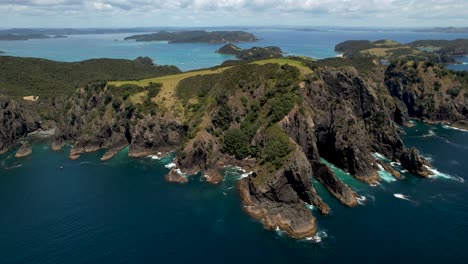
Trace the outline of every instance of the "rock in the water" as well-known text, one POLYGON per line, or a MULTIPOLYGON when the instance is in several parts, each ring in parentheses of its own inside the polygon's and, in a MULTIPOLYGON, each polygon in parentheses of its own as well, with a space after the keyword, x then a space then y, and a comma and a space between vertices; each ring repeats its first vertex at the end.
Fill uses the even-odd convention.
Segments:
POLYGON ((167 182, 176 183, 182 183, 180 184, 188 183, 189 181, 187 177, 181 175, 177 170, 178 169, 173 168, 166 176, 165 178, 167 182))
POLYGON ((28 156, 32 154, 32 148, 29 142, 25 141, 23 141, 18 151, 16 152, 15 157, 18 158, 22 158, 28 156))
POLYGON ((404 152, 403 152, 400 158, 401 165, 410 172, 422 177, 427 178, 432 175, 434 174, 428 169, 430 165, 425 159, 420 156, 418 151, 414 148, 409 149, 404 152))

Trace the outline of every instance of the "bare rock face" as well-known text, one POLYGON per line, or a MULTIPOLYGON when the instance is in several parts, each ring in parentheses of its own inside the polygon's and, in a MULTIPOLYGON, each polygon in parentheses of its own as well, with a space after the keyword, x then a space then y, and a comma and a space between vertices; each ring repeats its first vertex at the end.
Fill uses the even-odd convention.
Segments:
POLYGON ((138 121, 134 128, 130 133, 129 138, 131 138, 130 150, 129 155, 134 157, 145 156, 159 152, 179 148, 185 140, 188 130, 187 126, 181 124, 174 120, 170 120, 159 117, 150 117, 138 121))
MULTIPOLYGON (((212 135, 205 131, 202 131, 193 139, 188 142, 185 147, 182 151, 180 156, 178 160, 177 159, 178 167, 185 173, 191 175, 195 174, 199 172, 206 172, 213 169, 217 168, 220 163, 222 163, 223 155, 220 151, 219 144, 217 140, 212 135)), ((212 175, 216 177, 216 172, 211 171, 212 175)))
POLYGON ((322 183, 330 192, 334 196, 342 203, 350 207, 354 207, 358 205, 358 199, 357 201, 358 196, 350 187, 337 178, 333 171, 325 164, 318 162, 313 162, 312 166, 313 168, 314 177, 322 183))
POLYGON ((279 228, 295 238, 302 238, 313 236, 317 231, 316 221, 306 204, 314 204, 321 207, 323 212, 328 212, 329 208, 318 196, 312 186, 312 169, 307 159, 301 150, 298 147, 291 155, 283 168, 270 175, 260 175, 265 172, 261 171, 248 178, 242 180, 239 186, 241 193, 247 212, 254 217, 263 221, 266 228, 271 229, 279 228))
POLYGON ((20 139, 24 137, 29 133, 35 131, 41 127, 40 117, 36 110, 28 103, 20 103, 14 100, 3 97, 0 96, 0 124, 2 124, 0 127, 0 153, 4 153, 16 144, 20 139))
POLYGON ((400 62, 390 66, 385 73, 385 83, 398 105, 394 120, 398 123, 403 124, 410 118, 417 118, 425 121, 434 122, 449 122, 464 128, 468 128, 468 113, 467 109, 468 101, 466 85, 460 78, 453 78, 453 76, 440 73, 443 71, 438 66, 422 64, 418 65, 415 64, 411 65, 407 62, 400 62))

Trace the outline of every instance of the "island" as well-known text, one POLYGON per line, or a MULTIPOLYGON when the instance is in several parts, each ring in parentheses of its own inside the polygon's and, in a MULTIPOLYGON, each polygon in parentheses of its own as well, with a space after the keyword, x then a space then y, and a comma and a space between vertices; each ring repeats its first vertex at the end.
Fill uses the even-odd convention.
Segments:
MULTIPOLYGON (((165 180, 179 184, 191 184, 191 179, 201 175, 210 184, 223 182, 222 170, 227 166, 236 166, 249 173, 237 183, 244 210, 270 230, 281 230, 296 239, 311 238, 317 233, 317 212, 328 216, 335 205, 326 202, 312 184, 313 180, 320 182, 332 197, 347 207, 357 207, 360 197, 353 188, 335 174, 333 167, 341 169, 363 183, 375 185, 381 180, 380 174, 386 171, 398 179, 402 178, 398 170, 404 169, 423 179, 432 177, 431 163, 420 155, 417 149, 405 145, 401 138, 401 126, 412 126, 411 119, 432 123, 447 123, 460 128, 468 128, 468 73, 449 71, 433 57, 434 51, 419 51, 411 46, 387 40, 375 42, 365 41, 341 43, 336 49, 345 53, 345 57, 317 60, 301 57, 249 59, 241 64, 182 72, 177 67, 155 65, 148 57, 131 60, 101 59, 70 63, 38 59, 0 56, 0 154, 12 149, 19 149, 17 156, 22 157, 32 152, 29 136, 41 131, 49 131, 52 150, 61 150, 67 144, 73 145, 68 154, 70 159, 79 159, 82 154, 104 150, 103 160, 110 159, 123 148, 128 148, 128 156, 136 158, 173 152, 177 155, 165 180), (38 100, 23 100, 31 95, 38 100), (385 57, 389 64, 378 63, 385 57), (311 206, 318 209, 312 214, 311 206)), ((238 56, 245 51, 235 46, 225 46, 220 51, 238 56)))
POLYGON ((13 34, 9 33, 7 34, 0 34, 0 41, 18 41, 22 40, 39 39, 43 39, 62 38, 66 38, 66 36, 59 35, 52 37, 47 35, 41 34, 13 34))
POLYGON ((247 42, 253 42, 258 41, 256 36, 250 33, 242 31, 185 31, 177 32, 159 31, 161 32, 149 34, 135 35, 127 37, 123 40, 148 41, 167 41, 170 43, 199 43, 222 44, 226 43, 247 42))
POLYGON ((367 40, 356 40, 346 41, 337 45, 335 51, 343 53, 343 56, 361 56, 365 55, 378 57, 383 59, 392 60, 396 60, 406 58, 410 58, 418 60, 435 60, 441 63, 454 63, 457 56, 464 56, 468 55, 468 39, 457 39, 455 40, 420 40, 404 44, 391 40, 380 40, 372 42, 367 40))
POLYGON ((233 44, 228 44, 215 51, 220 54, 235 55, 239 60, 246 61, 262 60, 264 59, 279 58, 283 57, 283 52, 281 48, 272 46, 270 47, 254 47, 247 49, 242 49, 233 44))
POLYGON ((5 54, 7 52, 0 51, 0 54, 5 54))

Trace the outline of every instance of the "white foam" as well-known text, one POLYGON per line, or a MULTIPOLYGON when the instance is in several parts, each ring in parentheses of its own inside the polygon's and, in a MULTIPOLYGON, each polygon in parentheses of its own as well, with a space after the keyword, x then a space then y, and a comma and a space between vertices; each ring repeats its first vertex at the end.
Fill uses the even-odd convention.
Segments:
POLYGON ((177 170, 176 168, 176 171, 179 175, 183 177, 187 177, 187 174, 186 174, 181 171, 182 170, 178 168, 177 170))
POLYGON ((383 155, 379 153, 376 152, 372 154, 376 159, 382 160, 389 159, 383 155))
POLYGON ((408 201, 413 202, 409 197, 403 194, 400 194, 396 193, 398 194, 393 194, 394 196, 395 197, 399 199, 407 200, 408 201))
POLYGON ((308 209, 313 210, 314 208, 314 206, 309 204, 306 205, 308 209))
POLYGON ((176 165, 176 164, 172 162, 170 163, 165 165, 166 168, 171 169, 177 166, 176 165))
POLYGON ((312 237, 309 237, 305 238, 305 241, 316 243, 319 243, 323 241, 323 239, 328 237, 328 234, 324 231, 318 231, 316 235, 312 237))
POLYGON ((464 178, 458 176, 454 176, 447 174, 441 172, 434 168, 428 167, 430 166, 425 166, 428 170, 432 172, 434 174, 430 177, 436 178, 439 178, 448 179, 456 181, 463 183, 465 181, 464 178))
POLYGON ((358 197, 357 198, 358 204, 363 205, 364 205, 367 199, 366 196, 360 196, 358 197))
POLYGON ((434 130, 430 129, 427 134, 422 135, 422 137, 431 137, 436 136, 436 134, 434 130))
POLYGON ((391 173, 387 172, 383 167, 382 165, 378 164, 377 165, 379 169, 379 171, 378 172, 381 179, 387 182, 395 182, 396 180, 391 173))
POLYGON ((148 157, 154 160, 159 160, 162 158, 157 155, 149 155, 148 157))
POLYGON ((456 130, 464 132, 468 132, 468 130, 455 127, 454 127, 447 125, 443 125, 442 127, 446 129, 449 129, 456 130))
POLYGON ((247 172, 249 173, 245 173, 241 174, 240 179, 246 178, 250 176, 250 174, 251 176, 253 172, 247 172))

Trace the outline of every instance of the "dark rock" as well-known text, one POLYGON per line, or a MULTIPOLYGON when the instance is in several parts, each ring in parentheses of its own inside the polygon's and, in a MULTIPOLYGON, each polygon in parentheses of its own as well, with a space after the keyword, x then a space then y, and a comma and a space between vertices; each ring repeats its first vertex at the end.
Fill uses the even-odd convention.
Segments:
POLYGON ((420 156, 418 151, 414 148, 411 148, 402 153, 401 157, 400 158, 401 165, 410 172, 425 178, 429 177, 430 176, 434 174, 428 169, 430 165, 429 164, 425 159, 420 156))

